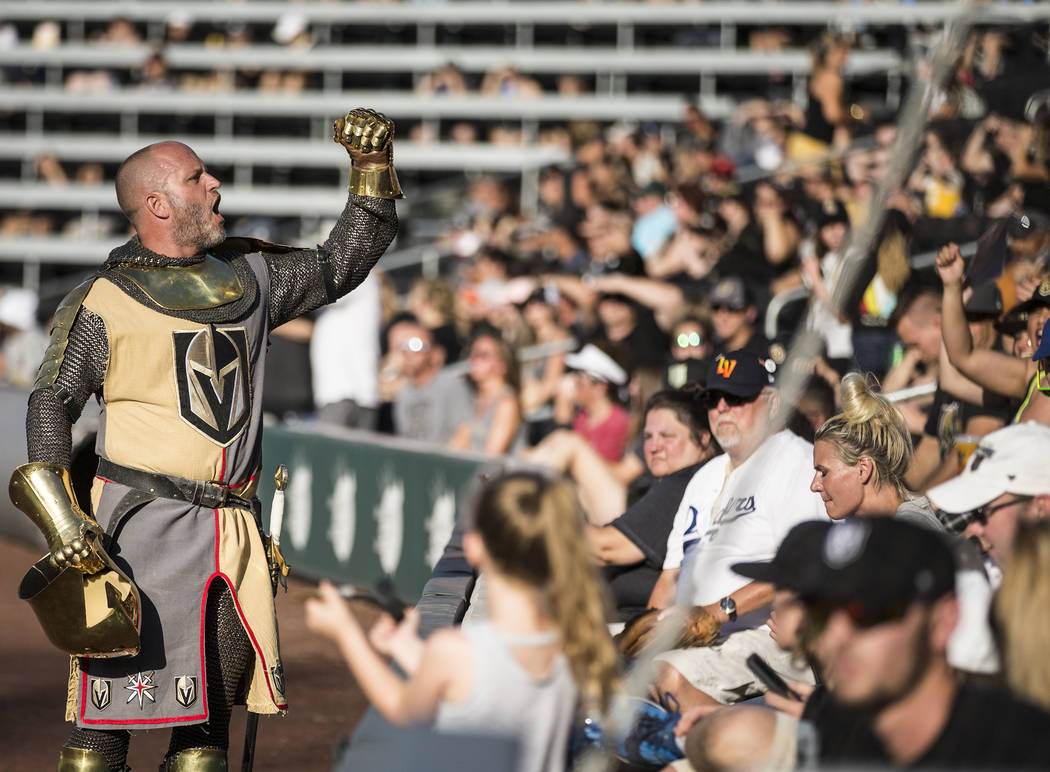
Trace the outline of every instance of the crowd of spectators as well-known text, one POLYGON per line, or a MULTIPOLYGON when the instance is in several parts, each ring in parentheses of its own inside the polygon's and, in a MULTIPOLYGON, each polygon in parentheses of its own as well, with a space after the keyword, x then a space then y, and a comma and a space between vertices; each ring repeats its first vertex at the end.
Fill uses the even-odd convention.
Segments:
MULTIPOLYGON (((445 237, 457 260, 451 328, 461 346, 467 329, 511 343, 545 389, 531 389, 523 450, 505 451, 575 478, 588 523, 584 538, 611 585, 616 607, 607 618, 637 655, 664 625, 694 630, 655 657, 649 676, 651 703, 636 716, 626 741, 632 761, 708 769, 792 768, 798 762, 1036 769, 1046 756, 1041 737, 1049 726, 1036 633, 1018 621, 1019 586, 1008 581, 1023 538, 1026 581, 1045 582, 1040 551, 1050 478, 1036 473, 1050 429, 1046 367, 1050 366, 1050 230, 1047 93, 1017 68, 1033 66, 1018 38, 978 29, 937 99, 904 184, 889 197, 889 211, 857 286, 845 294, 839 287, 851 232, 871 211, 874 189, 897 159, 895 115, 853 105, 833 77, 849 47, 838 37, 822 40, 807 115, 798 123, 770 108, 718 126, 694 110, 679 127, 571 125, 575 164, 543 171, 538 213, 521 212, 508 188, 487 177, 471 186, 460 225, 445 237), (785 358, 806 312, 823 350, 809 362, 785 358), (797 404, 782 405, 778 383, 786 368, 800 369, 809 380, 797 404), (769 682, 747 664, 755 653, 790 684, 785 697, 769 696, 769 682), (791 290, 797 304, 770 314, 770 300, 791 290), (996 718, 975 719, 982 700, 996 707, 996 718), (637 401, 653 381, 665 391, 637 401), (620 443, 623 424, 643 429, 620 443), (775 170, 747 179, 773 157, 775 170), (767 705, 736 705, 763 695, 767 705), (572 337, 572 348, 545 348, 572 337), (908 397, 883 395, 917 386, 908 397), (761 141, 745 142, 745 124, 761 141)), ((478 395, 467 426, 486 416, 488 399, 512 385, 504 376, 493 392, 471 360, 469 375, 478 395)))
MULTIPOLYGON (((1050 334, 1050 94, 1044 39, 1029 27, 974 29, 946 84, 937 88, 924 134, 855 287, 840 290, 851 232, 872 213, 875 189, 904 151, 896 146, 898 115, 883 105, 854 103, 842 72, 851 41, 830 33, 812 41, 814 64, 805 109, 770 98, 742 102, 723 124, 689 104, 679 124, 570 122, 554 129, 572 150, 573 164, 542 170, 537 211, 521 205, 508 181, 485 176, 471 182, 453 225, 441 237, 455 264, 444 277, 421 279, 405 293, 380 274, 339 305, 276 333, 301 365, 270 368, 281 377, 264 392, 274 414, 384 432, 430 443, 436 452, 467 450, 544 465, 575 480, 587 523, 582 535, 593 562, 604 566, 616 602, 609 623, 677 624, 703 617, 720 631, 712 645, 675 648, 656 657, 651 690, 681 739, 665 741, 698 769, 789 768, 806 753, 824 763, 1035 768, 1046 764, 1050 695, 1043 649, 1047 628, 1031 605, 1048 587, 1046 518, 1050 515, 1050 334), (769 706, 726 708, 771 688, 746 663, 756 652, 790 683, 789 697, 766 696, 769 706), (804 328, 819 333, 822 351, 807 362, 787 357, 794 336, 804 328), (778 380, 791 367, 809 379, 800 399, 783 405, 778 380), (884 397, 915 385, 918 396, 884 397)), ((490 74, 476 87, 495 98, 526 99, 544 86, 510 69, 490 74)), ((0 295, 4 366, 31 326, 16 320, 17 289, 0 295)), ((460 93, 475 86, 448 66, 417 84, 432 93, 460 93)), ((310 76, 262 71, 248 87, 304 89, 310 76)), ((284 17, 271 33, 283 45, 310 45, 309 29, 284 17)), ((156 55, 148 65, 150 88, 181 87, 156 55)), ((135 29, 116 21, 104 32, 107 45, 137 42, 135 29)), ((166 35, 195 35, 193 20, 172 19, 166 35)), ((39 173, 57 182, 68 173, 42 158, 39 173)), ((69 88, 106 88, 100 78, 69 78, 69 88)), ((466 124, 456 136, 477 138, 477 127, 466 124)))

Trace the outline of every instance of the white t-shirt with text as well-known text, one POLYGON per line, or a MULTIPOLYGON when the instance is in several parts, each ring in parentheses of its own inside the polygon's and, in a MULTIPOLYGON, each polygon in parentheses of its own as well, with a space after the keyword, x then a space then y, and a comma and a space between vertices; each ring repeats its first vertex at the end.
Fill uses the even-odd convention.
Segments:
MULTIPOLYGON (((808 488, 813 472, 812 445, 787 429, 771 436, 741 465, 729 472, 729 456, 723 454, 711 460, 696 472, 685 491, 669 536, 664 569, 680 568, 676 601, 679 605, 710 605, 752 581, 730 569, 735 562, 771 560, 785 535, 793 526, 805 520, 828 520, 821 497, 808 488)), ((763 609, 759 618, 737 626, 755 626, 763 622, 766 614, 763 609)))

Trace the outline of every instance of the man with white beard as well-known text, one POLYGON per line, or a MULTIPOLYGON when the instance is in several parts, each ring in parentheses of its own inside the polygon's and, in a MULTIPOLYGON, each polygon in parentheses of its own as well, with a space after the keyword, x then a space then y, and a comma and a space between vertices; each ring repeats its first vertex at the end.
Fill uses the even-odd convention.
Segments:
POLYGON ((735 702, 758 695, 765 689, 744 662, 755 651, 786 679, 813 682, 812 670, 776 646, 766 622, 773 593, 772 584, 747 580, 732 570, 733 563, 771 559, 787 532, 800 521, 828 519, 820 497, 808 489, 812 463, 812 445, 787 430, 771 433, 771 424, 779 408, 779 395, 774 386, 775 365, 744 349, 720 355, 712 363, 701 398, 707 408, 711 431, 725 452, 698 470, 686 489, 669 538, 663 572, 654 589, 649 606, 703 607, 722 624, 721 637, 710 647, 673 650, 656 658, 658 695, 673 694, 683 710, 698 705, 735 702))

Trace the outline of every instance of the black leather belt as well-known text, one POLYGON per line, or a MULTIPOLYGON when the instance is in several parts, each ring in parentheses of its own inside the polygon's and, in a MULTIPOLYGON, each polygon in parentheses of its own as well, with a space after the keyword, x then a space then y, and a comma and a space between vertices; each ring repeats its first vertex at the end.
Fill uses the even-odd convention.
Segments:
POLYGON ((116 464, 104 458, 99 458, 97 475, 107 480, 125 485, 152 496, 180 501, 208 508, 236 507, 251 510, 252 502, 234 493, 228 484, 207 481, 191 480, 169 475, 156 474, 116 464))

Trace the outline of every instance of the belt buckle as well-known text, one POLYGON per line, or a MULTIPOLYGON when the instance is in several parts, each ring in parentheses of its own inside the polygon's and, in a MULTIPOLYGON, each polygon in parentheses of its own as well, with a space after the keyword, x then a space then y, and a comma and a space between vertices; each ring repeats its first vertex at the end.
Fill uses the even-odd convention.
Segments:
POLYGON ((221 508, 225 506, 229 491, 228 487, 220 483, 210 482, 204 482, 204 488, 203 503, 207 506, 214 508, 221 508))

